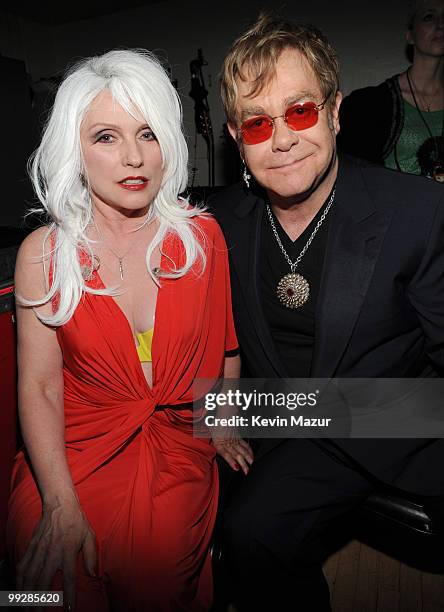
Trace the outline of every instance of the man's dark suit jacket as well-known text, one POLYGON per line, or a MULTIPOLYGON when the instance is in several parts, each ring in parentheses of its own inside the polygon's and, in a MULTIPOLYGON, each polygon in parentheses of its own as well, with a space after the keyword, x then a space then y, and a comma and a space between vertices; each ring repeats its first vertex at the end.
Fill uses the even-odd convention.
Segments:
MULTIPOLYGON (((398 173, 344 156, 340 158, 335 201, 330 212, 328 238, 315 319, 316 333, 311 376, 317 378, 399 378, 443 375, 444 369, 444 186, 423 178, 398 173)), ((262 217, 264 213, 264 201, 260 196, 246 190, 242 184, 237 184, 219 193, 209 201, 210 210, 217 218, 225 234, 230 259, 234 317, 244 365, 250 377, 272 378, 285 376, 261 307, 258 268, 262 217)), ((312 440, 326 448, 332 445, 352 463, 386 482, 423 495, 444 495, 444 441, 423 439, 337 439, 332 442, 312 440)), ((280 440, 267 441, 272 446, 280 440)))

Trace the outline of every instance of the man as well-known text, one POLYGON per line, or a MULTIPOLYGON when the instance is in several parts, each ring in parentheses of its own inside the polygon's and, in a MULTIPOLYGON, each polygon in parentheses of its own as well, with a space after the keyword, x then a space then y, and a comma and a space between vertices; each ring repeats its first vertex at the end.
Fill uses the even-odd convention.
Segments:
MULTIPOLYGON (((223 64, 222 93, 230 133, 237 142, 244 165, 244 185, 234 185, 210 203, 225 233, 231 260, 233 303, 244 368, 250 377, 329 377, 348 378, 391 377, 396 378, 440 375, 444 368, 444 191, 430 181, 360 164, 351 158, 338 159, 335 148, 341 95, 338 89, 338 64, 334 50, 318 30, 263 16, 233 44, 223 64)), ((438 507, 444 488, 444 471, 429 468, 444 464, 442 441, 407 439, 290 439, 259 441, 249 475, 240 477, 224 515, 224 535, 228 564, 234 574, 238 590, 236 602, 240 610, 330 610, 328 588, 322 573, 322 535, 331 521, 367 497, 381 481, 425 496, 438 507)), ((247 472, 245 453, 240 448, 238 461, 247 472)))

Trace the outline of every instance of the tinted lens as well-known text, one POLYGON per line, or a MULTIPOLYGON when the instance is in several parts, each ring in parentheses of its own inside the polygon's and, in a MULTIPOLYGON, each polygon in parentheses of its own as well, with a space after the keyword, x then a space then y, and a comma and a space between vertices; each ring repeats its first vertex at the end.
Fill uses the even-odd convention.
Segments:
MULTIPOLYGON (((299 131, 312 127, 317 123, 319 112, 315 103, 310 101, 300 104, 296 104, 288 108, 285 114, 285 120, 287 124, 292 130, 299 131)), ((272 136, 273 128, 273 119, 266 115, 260 115, 247 120, 241 125, 242 140, 246 144, 257 144, 266 141, 272 136)))
POLYGON ((285 119, 288 126, 292 129, 297 131, 309 128, 315 125, 318 119, 318 111, 314 102, 306 102, 302 104, 296 104, 288 108, 285 114, 285 119))
POLYGON ((273 129, 273 124, 271 119, 266 116, 257 116, 247 120, 242 124, 240 129, 242 134, 243 142, 246 144, 256 144, 263 142, 271 137, 273 129))

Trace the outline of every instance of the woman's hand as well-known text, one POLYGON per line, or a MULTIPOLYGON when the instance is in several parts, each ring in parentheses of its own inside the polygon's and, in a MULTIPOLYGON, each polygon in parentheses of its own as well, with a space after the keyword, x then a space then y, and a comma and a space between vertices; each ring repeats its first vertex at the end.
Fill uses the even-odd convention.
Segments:
MULTIPOLYGON (((233 470, 239 470, 239 465, 246 476, 254 458, 252 450, 249 444, 238 435, 236 428, 228 428, 224 426, 221 426, 212 428, 213 432, 212 440, 218 454, 224 458, 233 470)), ((226 389, 230 390, 230 380, 240 378, 241 361, 239 355, 225 358, 224 369, 224 380, 226 384, 226 389)), ((224 418, 228 419, 238 414, 237 408, 230 406, 223 406, 218 408, 218 417, 224 418)), ((222 386, 222 392, 224 387, 222 386)))
POLYGON ((82 550, 87 573, 94 577, 97 558, 95 535, 76 500, 63 503, 51 504, 43 508, 42 516, 35 530, 27 550, 17 565, 16 576, 16 589, 21 590, 49 590, 55 574, 58 570, 62 570, 63 574, 64 608, 74 610, 75 606, 76 567, 78 552, 82 550))
POLYGON ((233 436, 228 438, 213 438, 213 443, 217 453, 225 459, 232 469, 237 470, 241 467, 241 468, 246 476, 254 459, 253 452, 248 442, 239 437, 233 436))

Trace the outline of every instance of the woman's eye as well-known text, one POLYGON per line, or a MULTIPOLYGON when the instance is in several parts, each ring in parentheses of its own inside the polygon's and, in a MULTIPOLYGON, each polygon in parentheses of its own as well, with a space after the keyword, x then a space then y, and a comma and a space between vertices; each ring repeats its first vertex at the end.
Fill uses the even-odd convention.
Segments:
POLYGON ((109 134, 101 134, 96 137, 96 142, 100 142, 107 143, 113 142, 113 136, 109 134))
POLYGON ((142 139, 150 141, 153 140, 157 140, 155 134, 150 130, 149 130, 142 133, 142 139))
POLYGON ((430 21, 434 19, 434 15, 431 13, 427 14, 426 13, 423 17, 423 21, 430 21))

